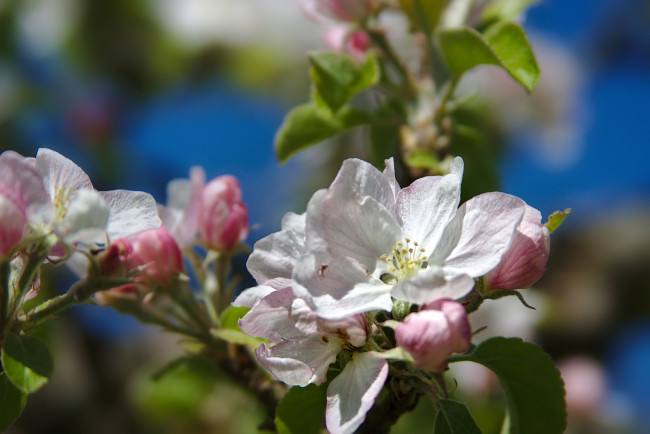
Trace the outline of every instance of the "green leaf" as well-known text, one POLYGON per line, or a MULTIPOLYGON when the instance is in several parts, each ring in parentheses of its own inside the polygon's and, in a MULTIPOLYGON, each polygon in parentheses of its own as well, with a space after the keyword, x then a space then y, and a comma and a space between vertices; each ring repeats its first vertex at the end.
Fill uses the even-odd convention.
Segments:
POLYGON ((275 150, 281 162, 286 161, 291 155, 300 150, 322 141, 342 131, 368 122, 368 116, 365 112, 346 106, 342 107, 333 115, 322 110, 314 103, 308 103, 296 107, 288 113, 275 138, 275 150))
POLYGON ((517 81, 529 91, 533 89, 537 82, 540 71, 524 31, 520 26, 514 23, 508 22, 491 27, 485 37, 475 30, 469 27, 443 29, 438 32, 439 42, 446 62, 456 79, 469 70, 479 65, 494 65, 502 67, 517 81))
POLYGON ((25 405, 27 396, 26 394, 17 389, 7 377, 4 372, 0 372, 0 432, 4 432, 17 419, 25 405))
POLYGON ((506 432, 512 434, 562 434, 566 427, 566 411, 564 399, 564 386, 559 372, 547 354, 535 344, 524 342, 518 338, 494 337, 483 342, 468 353, 449 358, 449 362, 464 361, 471 361, 485 366, 496 374, 506 399, 509 427, 506 432))
POLYGON ((556 211, 549 216, 548 220, 545 224, 550 233, 553 233, 564 221, 566 217, 570 214, 572 210, 568 208, 563 211, 556 211))
POLYGON ((12 334, 7 334, 3 343, 1 359, 4 370, 7 376, 16 387, 22 391, 28 393, 34 392, 46 384, 53 370, 53 361, 47 346, 38 338, 27 336, 19 336, 12 334))
POLYGON ((500 60, 504 69, 530 92, 535 86, 539 78, 540 70, 529 42, 524 30, 521 26, 513 22, 506 22, 489 28, 485 35, 490 46, 494 51, 500 60))
POLYGON ((279 434, 319 434, 322 429, 326 407, 327 383, 317 386, 312 384, 305 387, 292 387, 285 396, 277 408, 275 423, 279 434))
POLYGON ((492 22, 509 21, 517 17, 519 14, 532 5, 539 2, 539 0, 499 0, 488 4, 483 11, 481 19, 485 21, 492 22))
POLYGON ((312 65, 310 75, 315 86, 314 100, 323 108, 327 108, 335 113, 356 94, 378 83, 381 76, 379 63, 375 55, 368 55, 362 66, 347 54, 326 51, 309 54, 309 59, 312 65))
POLYGON ((442 12, 450 0, 399 0, 400 6, 410 20, 412 27, 421 29, 427 31, 429 31, 435 28, 440 18, 442 12), (427 28, 423 28, 426 23, 427 28))
POLYGON ((241 307, 230 306, 221 314, 220 321, 220 328, 224 329, 239 330, 238 320, 245 316, 248 311, 250 311, 250 308, 241 306, 241 307))
POLYGON ((435 420, 434 431, 437 434, 482 434, 468 410, 465 404, 450 400, 442 399, 439 406, 440 410, 437 415, 435 420))

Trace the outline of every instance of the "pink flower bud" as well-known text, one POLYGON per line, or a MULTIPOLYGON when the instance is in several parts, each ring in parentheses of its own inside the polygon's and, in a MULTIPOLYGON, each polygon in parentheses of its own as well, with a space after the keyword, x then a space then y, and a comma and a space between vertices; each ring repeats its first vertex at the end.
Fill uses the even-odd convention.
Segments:
POLYGON ((333 51, 346 53, 359 62, 363 61, 370 44, 370 40, 368 34, 362 30, 358 30, 351 32, 344 26, 333 26, 327 30, 324 36, 324 41, 327 47, 333 51))
POLYGON ((133 243, 133 253, 131 259, 131 267, 143 266, 140 276, 145 283, 156 283, 168 286, 171 282, 172 278, 182 271, 182 253, 175 240, 164 227, 141 232, 135 239, 133 243))
POLYGON ((471 330, 465 309, 461 304, 449 299, 439 299, 427 305, 419 312, 409 314, 395 329, 395 337, 398 345, 407 351, 415 360, 417 366, 428 371, 441 371, 447 367, 447 357, 455 352, 463 352, 468 350, 471 343, 471 330))
POLYGON ((550 249, 550 234, 548 230, 541 222, 541 215, 539 211, 527 205, 522 221, 517 228, 509 250, 505 253, 501 261, 496 268, 486 275, 484 281, 487 289, 516 289, 527 288, 539 280, 545 271, 550 249))
POLYGON ((358 22, 363 20, 375 11, 378 5, 378 0, 317 0, 316 9, 324 15, 337 20, 353 22, 358 22))
POLYGON ((235 177, 226 175, 215 178, 205 186, 202 192, 199 208, 198 225, 201 240, 212 249, 226 251, 231 249, 246 238, 249 232, 247 207, 242 201, 242 196, 239 184, 235 177))
POLYGON ((9 254, 12 250, 22 239, 26 230, 26 216, 17 204, 5 196, 0 193, 0 258, 9 254))
POLYGON ((119 238, 111 243, 104 252, 99 255, 98 260, 100 271, 103 276, 125 276, 129 273, 132 261, 133 247, 132 243, 128 240, 124 238, 119 238))

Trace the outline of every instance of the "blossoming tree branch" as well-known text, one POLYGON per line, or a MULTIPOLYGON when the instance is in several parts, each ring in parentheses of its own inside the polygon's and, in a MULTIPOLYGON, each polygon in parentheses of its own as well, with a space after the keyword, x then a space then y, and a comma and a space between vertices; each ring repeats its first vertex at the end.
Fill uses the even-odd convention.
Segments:
POLYGON ((94 303, 109 307, 192 341, 189 353, 209 360, 255 394, 269 414, 260 426, 284 433, 319 433, 324 426, 330 433, 385 432, 423 398, 435 403, 430 429, 437 433, 479 433, 479 429, 466 405, 453 399, 453 387, 464 378, 449 378, 448 365, 463 361, 479 363, 497 374, 507 405, 503 433, 562 433, 566 424, 563 383, 550 358, 537 345, 514 338, 495 337, 474 345, 472 340, 485 324, 473 324, 471 316, 485 301, 515 296, 528 308, 522 292, 544 274, 550 249, 550 236, 569 211, 554 214, 544 223, 540 212, 517 197, 490 190, 460 202, 464 173, 483 164, 468 165, 453 143, 469 129, 458 115, 464 104, 456 99, 455 90, 464 72, 484 63, 502 68, 530 92, 540 73, 518 17, 532 2, 528 0, 473 1, 405 0, 303 0, 298 3, 312 19, 327 27, 326 41, 331 50, 309 54, 313 87, 310 101, 289 111, 275 139, 279 160, 349 129, 365 126, 371 133, 370 153, 376 165, 357 159, 346 159, 329 187, 315 192, 303 213, 286 213, 281 230, 258 241, 251 252, 245 245, 249 230, 248 214, 237 179, 226 174, 208 182, 201 167, 192 168, 188 179, 170 181, 166 206, 160 205, 147 193, 122 190, 99 192, 81 168, 57 152, 41 148, 33 159, 8 150, 0 155, 0 332, 2 371, 0 375, 0 427, 5 430, 19 415, 29 395, 47 384, 55 364, 46 345, 33 335, 40 325, 78 303, 94 303), (32 308, 25 304, 39 292, 41 269, 49 264, 68 266, 78 277, 76 284, 32 308), (258 285, 236 293, 238 278, 231 273, 232 256, 250 253, 246 266, 258 285), (396 18, 407 25, 393 26, 396 18))

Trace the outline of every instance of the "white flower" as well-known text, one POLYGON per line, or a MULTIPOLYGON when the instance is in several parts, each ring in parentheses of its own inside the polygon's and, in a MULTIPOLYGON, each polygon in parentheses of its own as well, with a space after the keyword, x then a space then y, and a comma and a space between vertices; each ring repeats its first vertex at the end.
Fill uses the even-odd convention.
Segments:
POLYGON ((251 335, 268 339, 271 345, 262 344, 255 352, 261 365, 277 379, 293 386, 305 386, 309 384, 321 384, 326 380, 328 368, 342 351, 348 352, 347 362, 341 371, 328 387, 327 394, 326 425, 330 433, 353 433, 361 424, 382 388, 388 373, 388 362, 370 352, 358 352, 358 348, 363 346, 368 338, 368 327, 364 315, 359 314, 337 320, 328 320, 317 317, 304 300, 295 297, 293 290, 296 284, 288 279, 276 278, 263 285, 245 291, 233 304, 237 306, 253 307, 239 322, 241 329, 251 335))
POLYGON ((47 211, 42 212, 35 223, 50 224, 53 230, 59 234, 65 242, 102 243, 112 239, 133 235, 148 229, 159 227, 161 223, 155 201, 148 193, 123 190, 116 190, 101 192, 95 190, 87 174, 73 162, 52 150, 40 148, 34 161, 35 168, 43 178, 45 189, 49 194, 52 207, 47 211))
POLYGON ((374 310, 392 310, 393 298, 419 304, 424 304, 440 298, 458 299, 471 290, 476 277, 483 276, 497 265, 508 248, 525 209, 525 203, 518 198, 501 193, 488 193, 475 197, 458 208, 463 167, 462 159, 457 158, 452 162, 450 175, 421 178, 402 190, 395 179, 392 159, 387 161, 386 170, 382 173, 366 162, 354 159, 346 160, 331 186, 315 193, 309 202, 305 218, 304 234, 289 227, 258 242, 249 262, 249 268, 259 282, 276 277, 291 277, 299 285, 293 285, 296 296, 305 299, 319 316, 330 319, 344 318, 354 314, 374 310))

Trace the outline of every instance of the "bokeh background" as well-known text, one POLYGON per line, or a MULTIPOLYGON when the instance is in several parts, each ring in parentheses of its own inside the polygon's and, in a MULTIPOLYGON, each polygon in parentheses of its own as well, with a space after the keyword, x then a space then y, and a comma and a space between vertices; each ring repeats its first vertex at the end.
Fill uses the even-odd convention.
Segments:
MULTIPOLYGON (((306 51, 323 48, 323 27, 307 19, 290 0, 0 0, 0 150, 13 149, 32 156, 40 146, 57 150, 84 167, 99 190, 124 188, 148 191, 164 203, 166 182, 187 175, 191 166, 202 165, 210 177, 228 173, 239 177, 254 226, 248 244, 278 229, 285 211, 302 212, 309 195, 330 182, 344 157, 364 155, 362 130, 333 143, 319 145, 280 165, 273 152, 273 137, 288 109, 309 98, 306 51)), ((542 68, 540 83, 531 96, 491 67, 480 68, 464 79, 460 90, 484 99, 495 114, 491 120, 499 142, 498 169, 500 190, 519 196, 546 215, 558 209, 573 208, 571 216, 553 236, 548 274, 525 296, 538 309, 532 312, 516 302, 488 305, 472 325, 488 325, 483 335, 521 336, 540 343, 562 369, 569 391, 570 431, 578 433, 650 432, 650 50, 650 0, 546 0, 531 8, 524 21, 542 68)), ((152 382, 151 375, 183 351, 183 342, 98 306, 78 307, 42 331, 55 353, 56 370, 52 383, 31 398, 11 433, 136 433, 159 432, 254 433, 263 415, 246 392, 233 387, 213 366, 191 366, 152 382)), ((503 409, 495 379, 475 367, 458 364, 458 395, 465 399, 486 432, 497 430, 503 409)), ((396 427, 394 432, 429 432, 430 403, 424 403, 396 427)), ((49 293, 68 284, 71 276, 56 275, 49 293)))

